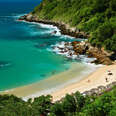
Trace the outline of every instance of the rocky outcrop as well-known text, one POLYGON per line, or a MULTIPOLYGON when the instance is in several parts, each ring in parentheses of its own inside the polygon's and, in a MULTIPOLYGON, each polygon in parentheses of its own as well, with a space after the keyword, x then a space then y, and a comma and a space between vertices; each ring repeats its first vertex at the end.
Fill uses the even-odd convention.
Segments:
MULTIPOLYGON (((85 42, 81 42, 75 41, 71 43, 71 45, 68 44, 68 42, 66 46, 65 44, 66 49, 64 48, 57 48, 61 50, 61 53, 64 53, 69 51, 69 53, 68 57, 71 58, 73 55, 75 59, 77 57, 74 55, 89 55, 87 56, 91 58, 92 57, 97 59, 91 62, 93 63, 100 64, 110 65, 112 64, 112 60, 109 57, 107 53, 107 52, 92 46, 89 43, 85 42), (71 50, 70 48, 69 45, 70 46, 72 46, 71 50), (73 53, 72 51, 73 48, 73 53)), ((19 18, 19 21, 26 20, 24 21, 32 22, 36 22, 45 24, 49 24, 55 26, 57 26, 60 30, 62 34, 67 35, 78 38, 88 38, 89 36, 89 35, 83 32, 81 32, 75 28, 71 28, 67 25, 61 22, 55 22, 47 20, 38 20, 38 18, 37 17, 32 15, 33 14, 30 14, 23 16, 19 18)))
POLYGON ((97 96, 96 95, 98 96, 101 95, 105 92, 107 92, 111 90, 112 90, 113 87, 116 86, 116 82, 113 82, 105 86, 99 86, 96 88, 94 88, 88 91, 83 92, 82 94, 85 95, 92 96, 90 95, 95 96, 93 95, 97 96))
POLYGON ((88 42, 82 42, 79 44, 75 43, 77 42, 72 42, 73 48, 76 54, 84 54, 88 55, 89 58, 93 57, 97 59, 91 62, 94 63, 99 64, 110 65, 112 64, 112 60, 109 58, 108 53, 105 52, 107 51, 104 51, 95 47, 91 46, 88 42))
POLYGON ((95 57, 97 59, 91 63, 94 63, 98 64, 111 65, 112 63, 112 62, 109 57, 102 52, 100 52, 93 50, 88 50, 87 52, 89 53, 86 53, 92 57, 95 57))
POLYGON ((110 65, 113 63, 111 59, 109 58, 109 54, 105 51, 92 46, 87 42, 84 42, 74 41, 72 42, 67 42, 63 43, 65 42, 60 43, 56 46, 53 47, 54 50, 52 50, 57 52, 55 53, 58 53, 62 55, 64 55, 68 58, 78 60, 83 58, 81 57, 80 56, 80 55, 84 55, 88 57, 89 58, 95 58, 95 60, 92 60, 91 63, 99 64, 110 65))
POLYGON ((82 32, 79 30, 75 28, 71 28, 67 25, 62 22, 58 22, 46 20, 42 20, 37 18, 37 17, 30 14, 22 16, 19 18, 19 21, 24 20, 30 22, 36 22, 45 24, 49 24, 55 26, 57 26, 60 30, 62 34, 67 35, 78 38, 88 38, 89 36, 89 35, 83 32, 82 32))

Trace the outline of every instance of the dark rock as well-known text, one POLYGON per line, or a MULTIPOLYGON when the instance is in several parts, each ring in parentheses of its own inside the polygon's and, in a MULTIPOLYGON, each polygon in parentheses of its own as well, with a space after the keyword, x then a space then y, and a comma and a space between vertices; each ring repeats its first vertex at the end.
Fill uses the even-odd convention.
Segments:
POLYGON ((116 84, 116 82, 112 82, 112 85, 115 86, 116 84))
MULTIPOLYGON (((79 44, 80 42, 75 41, 71 43, 73 47, 73 49, 76 55, 77 54, 85 54, 89 56, 87 57, 93 57, 97 59, 91 63, 101 64, 110 65, 112 64, 112 61, 106 53, 105 55, 105 52, 95 47, 92 47, 89 43, 85 42, 83 45, 79 44)), ((61 22, 57 22, 46 20, 41 20, 36 17, 38 16, 34 16, 30 14, 27 15, 22 16, 18 19, 21 20, 25 20, 31 22, 36 22, 45 24, 49 24, 55 26, 56 26, 60 29, 62 34, 72 36, 78 38, 88 38, 89 36, 88 34, 80 31, 74 28, 75 29, 67 28, 68 26, 65 24, 61 22)))
POLYGON ((77 30, 76 32, 76 29, 72 30, 71 28, 67 28, 66 24, 60 22, 56 22, 47 20, 41 20, 37 18, 38 17, 31 15, 33 14, 30 14, 22 16, 18 19, 21 20, 23 20, 31 22, 36 22, 45 24, 49 24, 55 26, 56 26, 60 29, 62 34, 67 35, 78 38, 88 38, 88 35, 85 33, 79 31, 77 30))
POLYGON ((2 68, 10 66, 12 64, 10 62, 2 61, 0 61, 0 68, 2 68))

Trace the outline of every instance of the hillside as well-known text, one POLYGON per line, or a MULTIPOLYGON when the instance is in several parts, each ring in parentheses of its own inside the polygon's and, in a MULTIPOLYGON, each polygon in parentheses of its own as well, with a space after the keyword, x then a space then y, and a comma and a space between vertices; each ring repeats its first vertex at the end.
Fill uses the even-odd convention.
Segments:
POLYGON ((103 47, 109 51, 114 51, 116 54, 116 0, 43 0, 40 5, 39 5, 33 10, 32 14, 38 18, 38 19, 47 20, 53 21, 62 22, 66 24, 70 25, 70 27, 75 27, 79 30, 87 33, 90 35, 89 40, 90 43, 94 46, 101 47, 99 48, 103 47))

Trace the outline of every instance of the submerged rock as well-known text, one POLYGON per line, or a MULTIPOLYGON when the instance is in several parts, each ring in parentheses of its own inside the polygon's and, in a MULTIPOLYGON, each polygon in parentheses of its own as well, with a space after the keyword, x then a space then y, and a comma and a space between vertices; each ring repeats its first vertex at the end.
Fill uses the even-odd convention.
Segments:
POLYGON ((0 68, 2 68, 12 65, 8 62, 4 61, 0 61, 0 68))

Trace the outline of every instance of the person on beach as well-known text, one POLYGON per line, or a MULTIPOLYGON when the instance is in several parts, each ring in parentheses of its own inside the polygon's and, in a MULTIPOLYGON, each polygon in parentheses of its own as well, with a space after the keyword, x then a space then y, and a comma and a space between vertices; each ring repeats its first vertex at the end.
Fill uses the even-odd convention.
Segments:
POLYGON ((108 82, 108 78, 107 77, 105 78, 106 82, 108 82))
POLYGON ((90 83, 90 80, 86 81, 89 83, 90 83))

